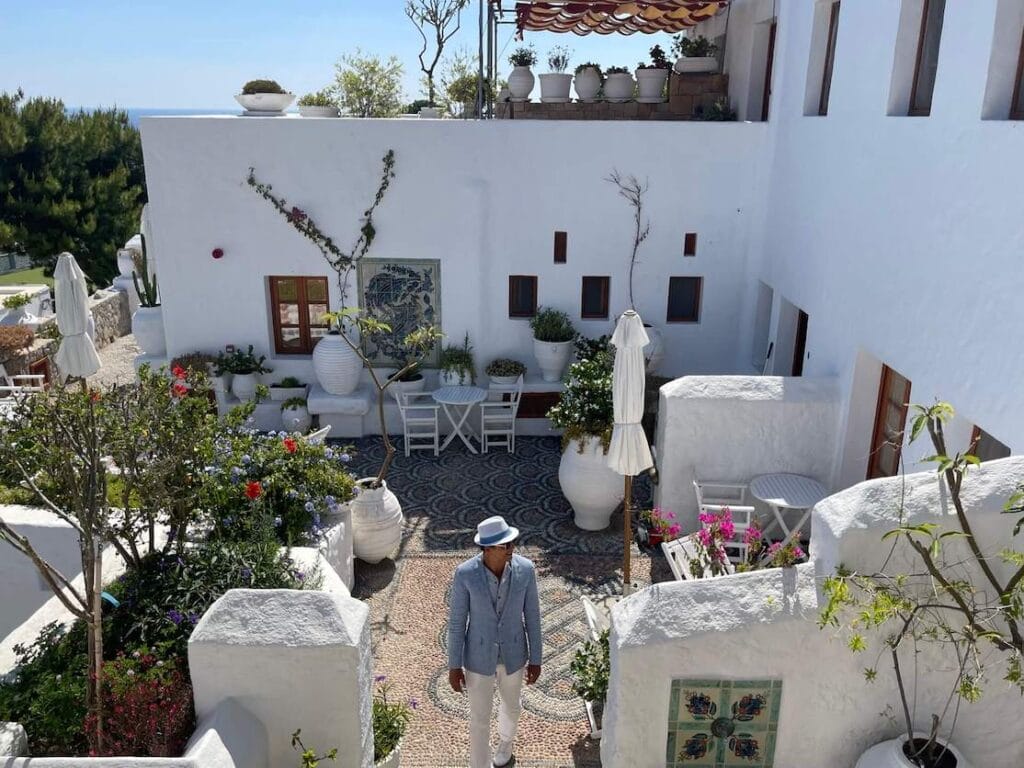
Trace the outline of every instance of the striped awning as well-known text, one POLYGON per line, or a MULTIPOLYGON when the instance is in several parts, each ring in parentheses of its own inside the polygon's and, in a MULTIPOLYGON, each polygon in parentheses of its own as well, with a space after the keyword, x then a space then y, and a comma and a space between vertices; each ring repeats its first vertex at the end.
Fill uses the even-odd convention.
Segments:
POLYGON ((626 3, 612 2, 605 0, 583 0, 575 2, 551 0, 525 1, 516 3, 517 30, 520 35, 525 31, 545 31, 583 35, 591 34, 678 33, 713 17, 727 6, 729 0, 638 0, 626 3))

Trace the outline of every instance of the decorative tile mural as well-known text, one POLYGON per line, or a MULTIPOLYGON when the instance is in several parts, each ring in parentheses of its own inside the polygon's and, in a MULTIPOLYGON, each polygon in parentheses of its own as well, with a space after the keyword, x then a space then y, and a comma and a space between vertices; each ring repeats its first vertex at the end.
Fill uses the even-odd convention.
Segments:
MULTIPOLYGON (((440 261, 431 259, 373 259, 365 258, 358 263, 358 281, 362 307, 369 316, 389 325, 393 331, 388 336, 363 340, 363 349, 369 359, 376 365, 393 367, 403 362, 402 340, 419 325, 432 325, 441 327, 440 302, 440 261)), ((439 344, 422 362, 425 367, 437 367, 439 359, 439 344)))
POLYGON ((725 768, 729 766, 746 766, 750 768, 773 768, 782 688, 782 680, 721 680, 675 679, 671 687, 666 758, 666 768, 725 768))

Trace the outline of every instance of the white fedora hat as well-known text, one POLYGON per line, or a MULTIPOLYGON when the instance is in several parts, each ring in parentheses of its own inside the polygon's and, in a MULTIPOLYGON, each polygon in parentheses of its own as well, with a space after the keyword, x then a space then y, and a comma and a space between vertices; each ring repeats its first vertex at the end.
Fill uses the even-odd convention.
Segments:
POLYGON ((508 525, 502 516, 492 516, 478 524, 478 530, 474 540, 476 545, 484 547, 501 545, 514 540, 519 536, 519 530, 508 525))

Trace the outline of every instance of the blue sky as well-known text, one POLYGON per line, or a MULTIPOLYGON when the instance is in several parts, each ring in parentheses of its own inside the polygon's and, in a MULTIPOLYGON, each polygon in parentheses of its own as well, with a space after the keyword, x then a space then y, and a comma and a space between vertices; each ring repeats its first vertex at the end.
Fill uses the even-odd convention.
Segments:
MULTIPOLYGON (((407 99, 419 98, 418 34, 403 13, 404 0, 305 0, 301 2, 164 0, 0 0, 0 25, 4 41, 0 49, 0 90, 10 91, 22 86, 28 96, 42 95, 61 98, 69 106, 105 106, 167 108, 234 108, 232 96, 248 78, 271 77, 296 94, 320 88, 333 80, 334 64, 341 54, 360 48, 366 53, 397 56, 405 66, 404 84, 407 99)), ((527 33, 527 42, 533 42, 543 64, 534 71, 544 71, 543 61, 550 47, 562 43, 573 49, 572 65, 590 60, 606 65, 634 66, 656 41, 667 47, 667 36, 588 36, 527 33)), ((477 0, 471 0, 454 45, 476 50, 477 0)), ((498 47, 505 50, 499 61, 507 75, 507 56, 516 45, 511 24, 500 28, 498 47)))

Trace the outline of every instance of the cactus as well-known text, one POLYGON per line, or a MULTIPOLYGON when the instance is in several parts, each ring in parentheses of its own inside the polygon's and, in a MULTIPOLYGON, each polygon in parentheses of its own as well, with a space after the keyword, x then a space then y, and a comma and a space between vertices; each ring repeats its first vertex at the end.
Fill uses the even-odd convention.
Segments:
POLYGON ((134 253, 132 259, 135 269, 132 273, 133 281, 141 306, 150 308, 159 306, 157 279, 155 273, 151 280, 149 274, 145 235, 140 235, 142 246, 142 254, 134 253))

